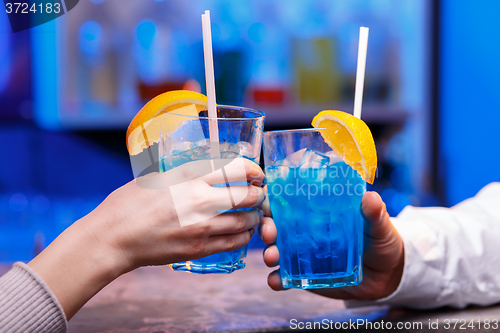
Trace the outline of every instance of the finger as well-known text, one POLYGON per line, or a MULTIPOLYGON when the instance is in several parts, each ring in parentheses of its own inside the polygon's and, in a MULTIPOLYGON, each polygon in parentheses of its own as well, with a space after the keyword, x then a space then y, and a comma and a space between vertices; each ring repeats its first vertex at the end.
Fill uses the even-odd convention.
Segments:
MULTIPOLYGON (((203 183, 206 188, 202 188, 204 192, 203 196, 206 202, 206 206, 197 206, 197 209, 211 214, 218 211, 225 211, 233 209, 247 208, 260 207, 265 197, 264 191, 261 187, 249 185, 234 185, 218 187, 212 187, 203 183)), ((193 192, 193 188, 190 186, 178 188, 175 194, 175 198, 189 198, 193 192)))
POLYGON ((390 220, 389 214, 387 213, 385 205, 378 194, 373 192, 367 192, 362 199, 362 211, 366 221, 364 227, 364 261, 365 268, 369 268, 378 271, 387 271, 399 267, 404 260, 404 250, 402 240, 390 220))
POLYGON ((262 204, 262 209, 265 217, 266 216, 272 217, 272 211, 271 213, 269 198, 267 188, 267 184, 265 187, 264 185, 265 198, 264 202, 262 204))
POLYGON ((272 245, 267 247, 264 251, 263 256, 265 264, 269 267, 274 267, 278 265, 279 263, 279 253, 278 249, 276 245, 272 245))
POLYGON ((264 243, 269 245, 275 243, 277 238, 277 230, 274 222, 272 218, 268 217, 263 217, 258 229, 259 233, 259 235, 264 242, 264 243))
POLYGON ((213 160, 215 171, 206 174, 202 179, 211 185, 234 182, 246 182, 260 187, 265 176, 261 168, 256 163, 244 158, 237 158, 233 159, 225 159, 213 160))
POLYGON ((181 165, 167 171, 161 174, 165 177, 169 186, 180 184, 191 180, 200 178, 204 177, 209 174, 213 173, 213 166, 210 160, 196 160, 181 165))
POLYGON ((249 211, 232 212, 228 213, 223 213, 217 216, 210 219, 207 223, 210 225, 209 230, 209 235, 224 235, 240 233, 247 230, 253 228, 259 224, 260 218, 258 209, 253 209, 249 211))
POLYGON ((209 247, 208 245, 209 254, 213 254, 223 252, 228 252, 236 250, 248 244, 255 231, 252 227, 252 229, 243 231, 239 233, 235 234, 225 235, 216 235, 208 237, 209 247))
POLYGON ((243 208, 260 207, 265 198, 264 190, 260 187, 251 185, 247 185, 245 186, 230 186, 227 188, 220 188, 220 190, 227 190, 229 188, 232 199, 235 204, 233 208, 243 208))
POLYGON ((278 269, 269 274, 268 279, 268 284, 271 288, 272 289, 276 291, 284 290, 283 286, 282 285, 280 273, 280 270, 278 269))
POLYGON ((364 232, 368 237, 375 239, 382 239, 388 236, 393 230, 393 228, 388 215, 385 204, 382 200, 380 196, 375 192, 367 192, 363 197, 361 206, 363 215, 368 223, 365 225, 364 232))

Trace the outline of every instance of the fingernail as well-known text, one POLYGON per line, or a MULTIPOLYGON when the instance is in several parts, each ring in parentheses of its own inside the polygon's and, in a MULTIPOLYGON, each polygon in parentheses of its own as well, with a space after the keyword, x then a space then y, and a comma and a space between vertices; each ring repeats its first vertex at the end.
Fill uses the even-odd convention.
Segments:
POLYGON ((255 231, 253 228, 249 230, 250 234, 250 238, 251 237, 254 235, 255 231))
POLYGON ((263 211, 259 209, 259 219, 262 219, 264 215, 263 211))

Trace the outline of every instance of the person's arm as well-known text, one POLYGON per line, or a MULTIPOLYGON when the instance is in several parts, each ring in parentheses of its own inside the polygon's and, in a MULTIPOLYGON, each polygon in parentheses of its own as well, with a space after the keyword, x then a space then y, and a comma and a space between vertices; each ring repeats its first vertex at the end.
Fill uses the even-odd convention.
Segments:
MULTIPOLYGON (((423 208, 407 207, 397 218, 393 218, 391 223, 380 198, 374 194, 368 192, 363 199, 362 210, 367 221, 365 225, 364 264, 364 275, 362 284, 354 287, 321 290, 316 293, 326 296, 345 300, 348 307, 375 304, 385 304, 423 309, 428 309, 446 306, 462 308, 468 305, 490 305, 500 302, 500 270, 496 264, 500 261, 500 183, 494 183, 485 187, 473 198, 467 200, 451 208, 423 208), (390 263, 398 262, 396 271, 389 269, 384 272, 377 272, 377 267, 385 269, 380 260, 390 263), (374 213, 380 206, 387 218, 377 219, 374 213), (403 242, 402 251, 394 251, 394 245, 403 242), (386 244, 386 247, 373 247, 374 244, 386 244), (373 235, 373 230, 379 230, 373 235), (387 277, 392 275, 393 279, 387 277)), ((261 231, 264 241, 270 244, 274 241, 276 232, 271 218, 265 218, 261 231)), ((274 266, 278 264, 279 254, 274 244, 265 250, 264 259, 268 266, 274 266)), ((278 273, 272 272, 267 283, 275 290, 282 289, 278 273)))
MULTIPOLYGON (((228 193, 228 188, 213 187, 212 185, 225 182, 222 173, 199 174, 199 168, 186 169, 181 167, 175 171, 175 191, 164 186, 155 186, 169 181, 167 173, 155 175, 152 183, 142 182, 133 181, 113 192, 91 213, 73 224, 33 260, 27 264, 48 286, 59 302, 68 320, 97 292, 120 275, 141 266, 152 265, 161 265, 200 258, 215 253, 234 250, 247 244, 253 234, 253 228, 259 223, 260 215, 257 209, 222 214, 218 213, 228 193), (197 218, 204 221, 182 227, 179 222, 179 215, 183 215, 186 220, 193 221, 197 218), (182 203, 182 207, 173 205, 175 201, 182 203), (183 195, 180 199, 172 196, 183 195)), ((235 208, 255 207, 261 204, 265 196, 261 185, 264 175, 256 164, 245 159, 238 159, 225 167, 226 177, 243 177, 253 185, 231 187, 233 198, 239 198, 235 208)))
MULTIPOLYGON (((405 250, 405 264, 404 271, 400 284, 395 292, 387 298, 379 300, 378 303, 424 309, 446 306, 461 308, 471 305, 487 306, 500 302, 500 269, 498 265, 500 259, 500 183, 492 183, 481 190, 476 196, 450 208, 442 208, 438 207, 424 208, 407 207, 392 222, 403 239, 405 250)), ((349 306, 364 305, 354 302, 348 302, 349 306)))
POLYGON ((11 270, 0 277, 0 333, 13 332, 19 332, 28 333, 32 332, 41 333, 64 333, 67 329, 67 324, 64 312, 51 290, 39 276, 29 267, 25 264, 20 262, 14 264, 11 270))

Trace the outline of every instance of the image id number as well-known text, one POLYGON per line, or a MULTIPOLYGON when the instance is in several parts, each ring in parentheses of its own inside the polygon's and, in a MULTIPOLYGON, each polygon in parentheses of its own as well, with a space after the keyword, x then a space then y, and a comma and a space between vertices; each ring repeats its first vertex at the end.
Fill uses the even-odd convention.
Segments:
POLYGON ((486 319, 480 320, 472 320, 468 321, 464 319, 444 319, 444 329, 454 329, 452 330, 461 329, 473 329, 475 328, 479 330, 484 329, 491 329, 496 330, 499 326, 497 319, 490 320, 486 319))
POLYGON ((58 14, 61 10, 60 3, 42 3, 38 4, 34 3, 30 7, 28 3, 6 3, 6 11, 8 14, 15 13, 29 14, 30 13, 46 13, 48 14, 53 13, 58 14))

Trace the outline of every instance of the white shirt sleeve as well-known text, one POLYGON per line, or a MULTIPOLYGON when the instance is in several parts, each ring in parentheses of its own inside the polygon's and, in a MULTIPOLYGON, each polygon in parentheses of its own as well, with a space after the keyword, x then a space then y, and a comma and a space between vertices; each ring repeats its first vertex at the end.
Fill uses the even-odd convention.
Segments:
POLYGON ((462 308, 471 305, 485 306, 500 302, 500 183, 492 183, 485 187, 475 196, 451 208, 423 208, 407 207, 397 217, 391 220, 403 240, 405 255, 404 270, 400 284, 395 292, 386 298, 371 302, 345 302, 348 307, 372 304, 387 304, 422 309, 427 309, 447 306, 462 308))

